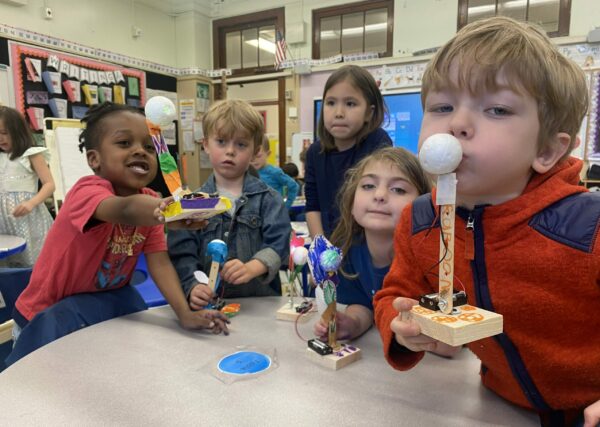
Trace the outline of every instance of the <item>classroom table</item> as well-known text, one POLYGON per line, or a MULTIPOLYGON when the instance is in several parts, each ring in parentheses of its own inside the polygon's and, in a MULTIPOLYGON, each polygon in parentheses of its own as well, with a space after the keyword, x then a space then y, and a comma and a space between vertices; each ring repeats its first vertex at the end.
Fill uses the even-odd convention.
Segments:
MULTIPOLYGON (((538 426, 537 417, 532 413, 509 404, 480 384, 478 359, 465 349, 452 360, 428 354, 418 366, 407 372, 395 371, 384 361, 379 334, 373 328, 353 343, 362 350, 362 359, 335 372, 314 363, 305 356, 306 343, 297 336, 292 322, 275 320, 275 312, 288 298, 270 297, 240 299, 241 311, 232 321, 229 336, 187 331, 180 328, 170 307, 156 308, 105 322, 76 332, 39 349, 0 373, 1 422, 5 425, 184 425, 293 426, 297 425, 432 426, 538 426), (254 346, 260 349, 276 348, 279 367, 259 377, 225 384, 210 373, 218 358, 235 351, 237 346, 254 346)), ((299 325, 299 333, 308 339, 316 314, 309 322, 299 325)))
POLYGON ((11 235, 0 234, 0 259, 19 253, 25 250, 26 246, 26 240, 22 238, 17 236, 11 235))

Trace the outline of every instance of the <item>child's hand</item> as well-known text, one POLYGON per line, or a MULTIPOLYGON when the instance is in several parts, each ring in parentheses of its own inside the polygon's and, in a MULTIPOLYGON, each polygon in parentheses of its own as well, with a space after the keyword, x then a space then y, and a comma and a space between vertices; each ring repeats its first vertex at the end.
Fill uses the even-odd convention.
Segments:
POLYGON ((22 217, 28 214, 32 211, 34 207, 29 201, 26 201, 16 206, 12 213, 13 217, 22 217))
POLYGON ((323 341, 327 341, 328 335, 328 327, 326 323, 320 318, 315 324, 313 328, 313 331, 316 336, 323 341))
POLYGON ((425 351, 430 351, 443 356, 451 356, 458 352, 461 347, 453 347, 422 334, 419 324, 411 318, 409 313, 412 307, 418 304, 418 301, 408 298, 399 297, 394 300, 393 305, 394 309, 398 311, 399 315, 391 322, 390 327, 395 334, 395 338, 398 343, 412 351, 416 352, 425 351))
POLYGON ((222 279, 232 284, 237 285, 244 284, 259 276, 265 272, 266 268, 260 261, 252 260, 246 263, 241 262, 239 259, 233 259, 226 262, 223 266, 221 273, 222 279))
MULTIPOLYGON (((174 230, 198 230, 204 228, 208 224, 208 220, 202 219, 187 218, 176 221, 169 222, 168 228, 174 230)), ((166 208, 169 204, 173 202, 173 197, 168 197, 161 200, 158 206, 154 211, 154 216, 156 220, 162 223, 165 223, 165 218, 163 213, 166 208)))
POLYGON ((226 315, 216 310, 201 310, 199 311, 187 311, 179 318, 181 326, 185 329, 190 329, 194 330, 203 329, 210 329, 215 334, 219 334, 223 332, 225 336, 229 334, 227 326, 230 322, 226 315))
POLYGON ((353 338, 357 333, 358 327, 357 323, 354 318, 342 312, 337 312, 336 317, 336 327, 337 339, 341 340, 345 340, 353 338))
POLYGON ((600 400, 599 400, 587 407, 584 411, 584 423, 583 427, 595 427, 600 425, 600 400))
POLYGON ((199 310, 207 306, 213 300, 215 296, 212 290, 205 284, 196 284, 192 289, 189 296, 189 304, 191 309, 195 310, 199 310))
MULTIPOLYGON (((350 339, 357 335, 356 331, 358 328, 355 320, 350 316, 342 312, 337 312, 336 317, 336 338, 340 340, 345 340, 350 339)), ((314 325, 313 330, 316 336, 323 341, 327 341, 328 337, 328 325, 321 319, 314 325)))

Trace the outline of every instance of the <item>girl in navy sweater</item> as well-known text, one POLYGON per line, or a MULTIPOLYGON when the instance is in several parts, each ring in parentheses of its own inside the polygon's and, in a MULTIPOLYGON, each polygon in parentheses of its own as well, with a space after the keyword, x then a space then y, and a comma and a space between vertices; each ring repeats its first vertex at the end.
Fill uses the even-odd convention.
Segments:
POLYGON ((383 98, 372 76, 367 70, 355 65, 347 65, 340 68, 329 77, 324 88, 323 105, 317 128, 318 139, 308 148, 306 159, 305 181, 306 217, 310 235, 322 234, 329 237, 340 217, 336 197, 346 171, 360 160, 377 149, 386 146, 391 146, 392 142, 387 133, 380 127, 383 121, 385 110, 383 98))

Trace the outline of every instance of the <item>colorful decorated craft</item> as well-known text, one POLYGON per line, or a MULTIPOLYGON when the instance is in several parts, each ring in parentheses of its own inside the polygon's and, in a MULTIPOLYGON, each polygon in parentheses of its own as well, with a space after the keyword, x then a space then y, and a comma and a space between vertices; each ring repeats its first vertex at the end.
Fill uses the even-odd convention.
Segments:
POLYGON ((337 275, 337 271, 341 265, 342 257, 341 249, 334 246, 322 235, 316 235, 311 245, 308 254, 308 262, 311 273, 317 286, 323 289, 324 297, 327 307, 325 311, 322 315, 322 319, 328 326, 328 343, 330 347, 337 348, 336 325, 336 288, 339 281, 337 275))
POLYGON ((160 168, 167 187, 176 200, 188 191, 186 186, 182 182, 181 176, 176 162, 174 158, 170 153, 161 131, 161 127, 171 124, 175 117, 175 106, 168 98, 160 96, 155 96, 148 100, 145 107, 145 112, 147 119, 147 125, 157 153, 158 153, 160 168))
POLYGON ((278 310, 276 315, 277 319, 284 320, 295 321, 301 319, 306 320, 307 316, 300 318, 301 314, 306 314, 307 310, 302 304, 295 304, 294 301, 295 296, 303 294, 302 290, 298 291, 297 286, 298 277, 308 260, 308 252, 304 245, 304 238, 297 236, 292 230, 290 241, 290 252, 288 268, 289 302, 278 310))
POLYGON ((200 219, 206 219, 224 212, 228 210, 233 206, 229 198, 197 192, 199 193, 190 193, 181 195, 180 199, 169 204, 163 212, 166 222, 170 222, 187 218, 200 219))

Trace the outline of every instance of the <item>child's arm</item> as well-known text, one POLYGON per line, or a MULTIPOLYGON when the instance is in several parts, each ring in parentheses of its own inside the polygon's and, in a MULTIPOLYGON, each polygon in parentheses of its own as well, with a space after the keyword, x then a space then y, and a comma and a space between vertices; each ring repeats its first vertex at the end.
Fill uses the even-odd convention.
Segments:
POLYGON ((321 211, 311 211, 306 213, 306 220, 310 236, 313 237, 319 234, 324 234, 321 217, 321 211))
POLYGON ((228 336, 227 322, 229 323, 228 319, 224 314, 214 310, 203 310, 194 312, 189 307, 182 290, 176 272, 172 265, 166 252, 162 251, 160 252, 147 253, 146 257, 149 271, 152 278, 165 298, 176 314, 182 327, 186 329, 200 329, 207 328, 212 330, 216 334, 223 333, 228 336))
MULTIPOLYGON (((336 315, 337 338, 341 340, 352 339, 359 337, 367 331, 373 323, 373 312, 363 305, 357 304, 352 304, 347 307, 345 312, 338 312, 336 315)), ((314 330, 315 334, 322 339, 326 340, 327 334, 327 326, 321 318, 315 325, 314 330)))
POLYGON ((29 159, 32 168, 40 179, 42 186, 34 197, 16 206, 12 213, 13 216, 18 217, 24 216, 28 214, 38 205, 44 202, 47 198, 51 196, 55 190, 55 184, 52 175, 46 162, 42 154, 36 154, 29 157, 29 159))
POLYGON ((409 313, 414 305, 418 304, 418 301, 408 298, 399 297, 394 300, 393 305, 394 309, 399 312, 398 316, 392 320, 390 327, 395 336, 396 342, 406 348, 414 352, 429 351, 442 356, 454 356, 461 348, 462 346, 454 347, 422 334, 419 324, 410 317, 409 313))
POLYGON ((289 209, 292 205, 298 194, 299 186, 297 182, 292 178, 286 174, 279 168, 278 175, 279 173, 279 178, 283 186, 287 187, 287 197, 285 203, 286 207, 289 209))
POLYGON ((584 411, 584 427, 595 427, 600 425, 600 400, 599 400, 587 407, 584 411))
MULTIPOLYGON (((117 196, 109 197, 101 201, 96 208, 93 217, 99 221, 116 224, 124 224, 138 226, 149 226, 163 224, 165 219, 161 212, 172 199, 171 197, 163 199, 160 199, 147 194, 136 194, 129 196, 117 196)), ((195 220, 186 219, 170 222, 168 226, 171 229, 185 229, 194 230, 202 228, 207 224, 206 220, 195 220)))
POLYGON ((321 217, 321 208, 319 204, 318 191, 316 180, 317 178, 314 164, 317 160, 314 153, 315 149, 311 146, 308 150, 305 166, 305 188, 306 208, 305 206, 307 224, 310 236, 313 237, 319 234, 324 234, 324 232, 321 217))

